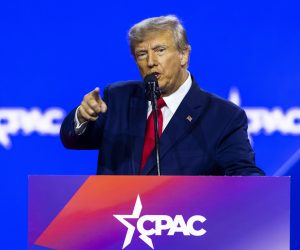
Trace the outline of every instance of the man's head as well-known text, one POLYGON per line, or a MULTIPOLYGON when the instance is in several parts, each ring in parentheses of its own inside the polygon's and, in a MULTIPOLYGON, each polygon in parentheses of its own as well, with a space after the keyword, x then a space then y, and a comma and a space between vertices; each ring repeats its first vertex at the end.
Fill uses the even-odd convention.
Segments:
POLYGON ((130 30, 128 36, 129 36, 130 48, 138 66, 142 77, 144 77, 148 74, 152 73, 156 73, 161 91, 163 96, 167 96, 175 92, 186 79, 188 75, 187 71, 190 49, 185 30, 177 17, 169 15, 170 16, 163 16, 146 19, 134 25, 130 30))

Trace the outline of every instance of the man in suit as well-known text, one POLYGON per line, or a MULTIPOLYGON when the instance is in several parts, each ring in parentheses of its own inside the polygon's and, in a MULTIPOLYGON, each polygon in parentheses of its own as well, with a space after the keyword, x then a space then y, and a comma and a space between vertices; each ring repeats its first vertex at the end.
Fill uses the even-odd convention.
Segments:
MULTIPOLYGON (((185 30, 176 16, 163 16, 144 20, 132 27, 129 32, 130 47, 142 77, 152 73, 157 77, 162 97, 160 100, 162 104, 158 111, 160 118, 159 128, 161 135, 159 140, 160 148, 160 170, 162 175, 264 175, 264 172, 255 165, 254 153, 249 142, 247 134, 247 118, 244 111, 235 105, 214 95, 201 90, 193 77, 187 70, 191 48, 188 42, 185 30)), ((153 141, 149 132, 151 124, 151 106, 145 95, 144 83, 139 81, 130 81, 113 84, 105 88, 103 98, 99 97, 99 87, 84 96, 80 106, 72 111, 65 119, 61 128, 61 138, 65 147, 75 149, 99 149, 98 166, 97 174, 124 175, 156 175, 157 172, 153 141)))

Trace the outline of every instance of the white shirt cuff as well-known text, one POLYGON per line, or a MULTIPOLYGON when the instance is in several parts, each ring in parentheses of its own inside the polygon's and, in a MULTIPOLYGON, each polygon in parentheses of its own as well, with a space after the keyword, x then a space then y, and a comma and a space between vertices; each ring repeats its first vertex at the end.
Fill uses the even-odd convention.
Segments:
POLYGON ((79 135, 83 134, 86 129, 87 125, 88 125, 88 121, 86 121, 80 124, 79 120, 78 119, 78 110, 79 106, 76 110, 74 120, 75 127, 74 128, 76 134, 79 135))

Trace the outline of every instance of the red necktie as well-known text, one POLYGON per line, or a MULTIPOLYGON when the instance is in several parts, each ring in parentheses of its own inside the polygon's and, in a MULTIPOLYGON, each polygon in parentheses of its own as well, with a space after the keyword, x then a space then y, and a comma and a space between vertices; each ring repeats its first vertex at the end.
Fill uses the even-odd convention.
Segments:
MULTIPOLYGON (((141 165, 141 170, 143 169, 150 155, 154 148, 155 142, 154 123, 154 116, 152 111, 147 120, 146 127, 145 137, 144 142, 142 158, 141 165)), ((162 132, 163 118, 161 108, 165 106, 165 101, 161 98, 160 97, 157 101, 158 124, 158 129, 159 137, 161 136, 162 132)))

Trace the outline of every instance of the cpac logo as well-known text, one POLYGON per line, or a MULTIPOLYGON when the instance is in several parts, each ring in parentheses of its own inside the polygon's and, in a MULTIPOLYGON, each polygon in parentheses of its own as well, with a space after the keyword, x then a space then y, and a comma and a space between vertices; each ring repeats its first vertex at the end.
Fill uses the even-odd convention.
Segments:
POLYGON ((197 222, 204 223, 206 220, 206 218, 200 215, 195 215, 189 218, 186 223, 182 215, 177 215, 173 218, 167 215, 145 215, 140 217, 142 207, 141 200, 138 194, 136 201, 135 206, 131 215, 114 215, 114 217, 120 221, 123 225, 127 227, 127 231, 123 245, 122 249, 126 248, 130 244, 135 231, 135 227, 125 219, 138 219, 136 224, 138 232, 140 233, 139 238, 143 241, 150 247, 154 250, 153 242, 149 236, 155 235, 158 236, 162 235, 163 230, 164 232, 165 230, 168 236, 174 236, 175 233, 181 233, 186 236, 201 236, 205 234, 206 230, 202 228, 200 229, 195 229, 194 224, 197 222), (153 225, 151 229, 145 229, 144 224, 149 221, 153 225))
MULTIPOLYGON (((291 107, 285 111, 280 107, 273 107, 272 109, 268 109, 264 107, 243 107, 248 117, 249 122, 248 127, 248 131, 249 135, 258 135, 262 133, 266 135, 271 135, 277 131, 283 135, 291 135, 295 136, 300 135, 300 107, 291 107)), ((239 92, 237 88, 231 88, 228 99, 232 102, 241 107, 241 100, 239 92)))
POLYGON ((65 111, 59 108, 50 108, 43 112, 38 108, 33 108, 29 110, 22 108, 0 108, 0 143, 7 149, 11 148, 12 145, 10 137, 12 135, 22 134, 23 135, 29 135, 36 132, 42 135, 55 135, 55 136, 59 133, 61 122, 65 115, 65 111))

